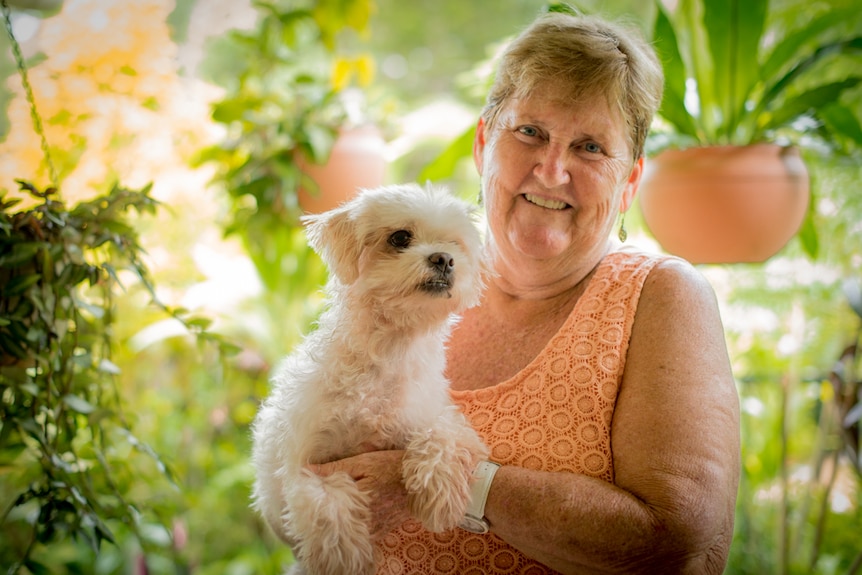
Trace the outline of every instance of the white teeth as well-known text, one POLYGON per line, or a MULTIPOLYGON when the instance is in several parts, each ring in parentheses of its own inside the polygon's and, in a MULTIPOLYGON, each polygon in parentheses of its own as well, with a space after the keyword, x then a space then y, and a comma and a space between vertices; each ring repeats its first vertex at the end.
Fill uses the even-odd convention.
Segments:
POLYGON ((525 198, 530 202, 541 207, 556 210, 561 210, 567 207, 567 204, 563 202, 554 200, 547 200, 540 197, 535 196, 531 194, 525 194, 525 198))

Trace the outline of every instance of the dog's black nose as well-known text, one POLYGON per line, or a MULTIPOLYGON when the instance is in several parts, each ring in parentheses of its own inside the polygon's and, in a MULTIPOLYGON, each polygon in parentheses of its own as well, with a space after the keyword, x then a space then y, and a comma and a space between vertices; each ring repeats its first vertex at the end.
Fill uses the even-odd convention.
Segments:
POLYGON ((444 273, 448 274, 452 272, 454 267, 454 258, 449 254, 445 252, 437 252, 430 255, 428 259, 432 266, 436 269, 444 273))

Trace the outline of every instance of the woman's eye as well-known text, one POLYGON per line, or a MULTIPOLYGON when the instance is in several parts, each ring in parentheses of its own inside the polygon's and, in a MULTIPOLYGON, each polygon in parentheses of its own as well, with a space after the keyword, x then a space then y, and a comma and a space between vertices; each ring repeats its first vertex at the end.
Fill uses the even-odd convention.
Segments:
POLYGON ((517 130, 522 134, 529 137, 535 137, 539 135, 538 131, 535 127, 531 126, 522 126, 517 130))
POLYGON ((589 142, 584 145, 584 149, 588 152, 593 153, 601 153, 602 149, 599 145, 593 142, 589 142))
POLYGON ((412 233, 406 230, 399 230, 394 232, 389 236, 388 243, 394 247, 400 249, 406 248, 410 245, 412 238, 412 233))

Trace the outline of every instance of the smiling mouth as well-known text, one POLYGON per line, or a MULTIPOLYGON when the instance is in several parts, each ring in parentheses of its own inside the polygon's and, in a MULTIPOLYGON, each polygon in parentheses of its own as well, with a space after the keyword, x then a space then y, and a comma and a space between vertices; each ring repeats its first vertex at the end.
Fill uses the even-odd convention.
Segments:
POLYGON ((523 196, 528 202, 541 207, 553 210, 562 210, 570 206, 569 205, 561 201, 542 198, 528 193, 523 196))

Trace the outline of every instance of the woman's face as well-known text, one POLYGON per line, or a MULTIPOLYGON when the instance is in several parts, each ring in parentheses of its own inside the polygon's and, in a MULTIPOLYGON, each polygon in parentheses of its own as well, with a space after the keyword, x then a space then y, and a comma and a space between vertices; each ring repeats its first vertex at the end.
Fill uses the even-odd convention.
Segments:
POLYGON ((564 265, 568 259, 584 257, 606 248, 609 235, 620 211, 628 209, 640 179, 643 161, 633 162, 624 121, 618 114, 612 114, 604 98, 600 97, 575 106, 562 104, 546 95, 508 101, 500 111, 494 126, 489 128, 480 121, 474 145, 474 158, 483 182, 483 195, 494 249, 511 264, 521 257, 564 265))

